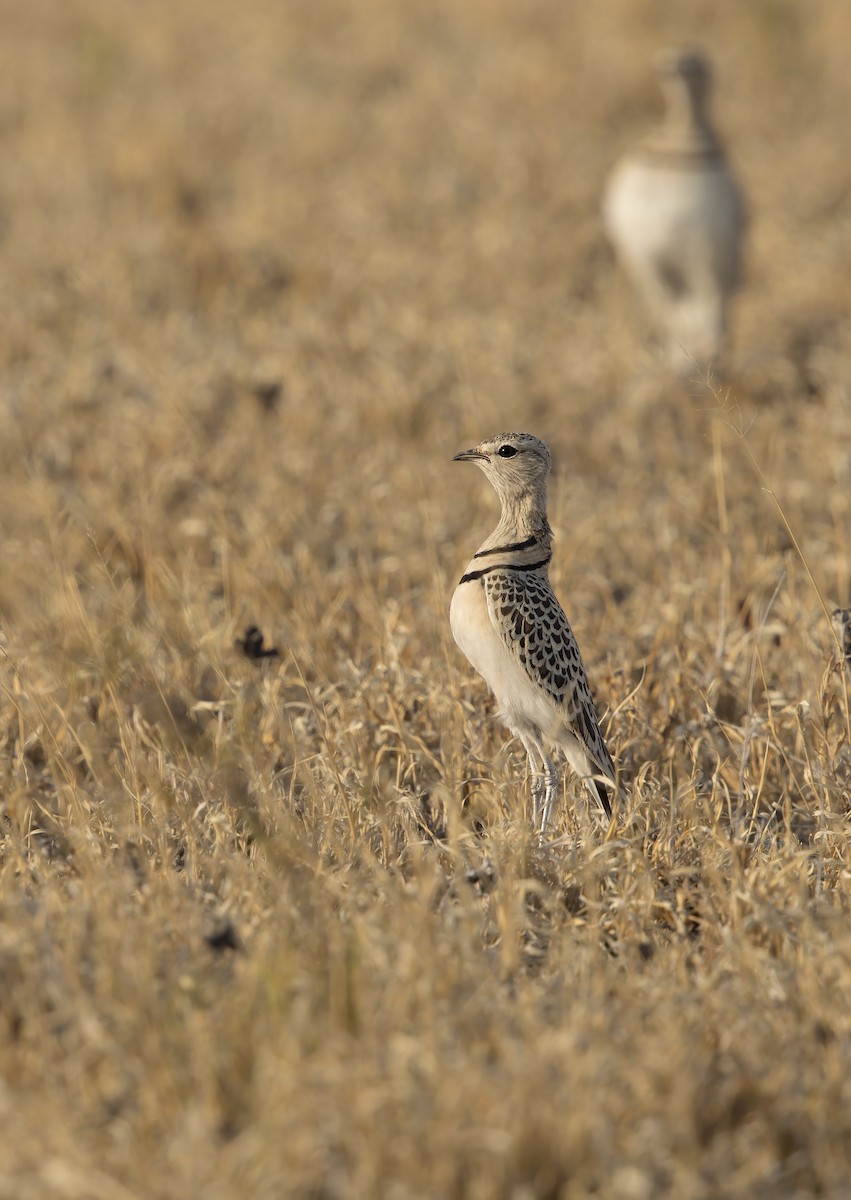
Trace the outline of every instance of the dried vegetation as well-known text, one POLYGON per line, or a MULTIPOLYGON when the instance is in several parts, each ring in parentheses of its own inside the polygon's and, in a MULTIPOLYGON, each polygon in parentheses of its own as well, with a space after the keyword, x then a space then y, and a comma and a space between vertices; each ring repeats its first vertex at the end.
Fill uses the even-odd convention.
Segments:
POLYGON ((846 1196, 851 1170, 849 700, 828 610, 849 602, 851 207, 846 149, 851 15, 833 0, 696 3, 687 28, 675 7, 650 0, 515 5, 333 0, 36 3, 4 6, 2 61, 0 524, 0 1110, 4 1131, 0 1195, 25 1200, 131 1197, 608 1197, 612 1199, 846 1196), (572 781, 558 815, 559 845, 542 850, 529 838, 522 758, 495 723, 491 702, 450 641, 446 612, 452 581, 494 515, 484 482, 450 464, 452 453, 500 427, 531 429, 554 447, 555 582, 576 628, 625 790, 617 825, 607 835, 572 781), (666 380, 601 234, 597 199, 612 159, 659 111, 648 65, 657 46, 697 32, 718 66, 716 113, 750 200, 752 226, 730 370, 723 387, 666 380), (253 623, 279 655, 250 658, 236 643, 253 623))

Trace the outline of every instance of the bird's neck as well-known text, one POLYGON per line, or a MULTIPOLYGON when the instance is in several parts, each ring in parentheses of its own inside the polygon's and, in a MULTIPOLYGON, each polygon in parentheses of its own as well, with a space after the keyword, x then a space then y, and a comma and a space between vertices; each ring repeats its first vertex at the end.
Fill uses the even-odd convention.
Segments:
POLYGON ((552 533, 547 519, 545 494, 530 492, 502 499, 502 509, 499 522, 492 533, 483 544, 479 553, 505 546, 515 546, 528 543, 522 551, 512 551, 524 557, 550 553, 552 542, 552 533))
POLYGON ((653 149, 684 153, 718 153, 719 145, 709 120, 705 96, 677 81, 667 89, 665 118, 660 128, 652 138, 653 149))

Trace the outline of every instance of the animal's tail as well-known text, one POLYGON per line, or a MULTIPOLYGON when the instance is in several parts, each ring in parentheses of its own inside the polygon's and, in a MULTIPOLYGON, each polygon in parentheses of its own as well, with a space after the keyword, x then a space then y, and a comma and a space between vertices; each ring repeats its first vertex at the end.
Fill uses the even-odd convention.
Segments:
MULTIPOLYGON (((612 809, 607 787, 600 779, 595 778, 590 781, 592 789, 599 801, 608 819, 612 818, 612 809)), ((613 783, 611 787, 614 789, 613 783)))

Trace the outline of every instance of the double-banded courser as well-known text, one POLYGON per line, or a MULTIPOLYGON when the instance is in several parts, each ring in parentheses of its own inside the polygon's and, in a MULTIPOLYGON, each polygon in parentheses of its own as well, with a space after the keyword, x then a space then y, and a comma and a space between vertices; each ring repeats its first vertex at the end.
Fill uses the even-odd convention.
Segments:
POLYGON ((575 636, 547 578, 553 536, 547 520, 546 489, 551 461, 548 447, 536 437, 522 432, 494 436, 455 456, 455 461, 471 461, 481 468, 502 502, 499 524, 474 555, 454 592, 449 617, 456 642, 490 687, 500 705, 502 719, 527 750, 531 774, 535 825, 545 831, 554 805, 560 775, 549 754, 552 746, 560 750, 610 818, 612 812, 607 788, 614 788, 615 770, 600 728, 575 636))
POLYGON ((661 329, 672 364, 686 369, 690 358, 702 366, 710 365, 723 350, 728 302, 738 280, 744 213, 742 196, 708 116, 710 70, 706 58, 694 51, 674 51, 661 54, 658 64, 659 81, 666 101, 666 114, 661 127, 615 166, 604 193, 603 214, 606 231, 625 269, 661 329))

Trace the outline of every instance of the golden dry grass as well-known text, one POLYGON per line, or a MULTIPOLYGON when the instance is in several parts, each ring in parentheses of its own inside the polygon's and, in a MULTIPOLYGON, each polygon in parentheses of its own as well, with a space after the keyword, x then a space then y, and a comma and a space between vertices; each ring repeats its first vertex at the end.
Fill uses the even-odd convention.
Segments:
POLYGON ((851 1177, 851 974, 848 699, 824 610, 849 601, 851 214, 847 159, 849 9, 833 0, 716 0, 678 8, 650 0, 594 4, 346 0, 35 3, 3 6, 0 347, 2 357, 0 983, 0 1196, 34 1200, 140 1197, 581 1197, 847 1196, 851 1177), (447 633, 450 587, 495 514, 484 480, 448 461, 459 448, 504 427, 536 431, 554 447, 555 583, 574 622, 626 792, 608 839, 572 780, 558 814, 559 849, 542 851, 529 837, 522 759, 447 633), (728 390, 675 385, 657 373, 641 319, 603 241, 596 204, 610 162, 659 110, 648 67, 657 45, 695 35, 716 57, 716 112, 750 199, 752 226, 728 390), (251 663, 233 642, 253 622, 281 649, 280 658, 251 663))

